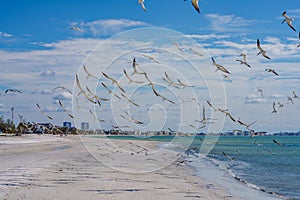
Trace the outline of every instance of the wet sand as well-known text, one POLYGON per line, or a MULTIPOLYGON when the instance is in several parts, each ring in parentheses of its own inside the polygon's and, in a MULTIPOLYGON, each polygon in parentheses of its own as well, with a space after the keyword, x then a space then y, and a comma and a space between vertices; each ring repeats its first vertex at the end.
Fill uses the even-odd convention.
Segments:
POLYGON ((104 138, 98 139, 87 137, 69 136, 65 137, 53 136, 45 136, 31 135, 20 138, 0 137, 0 199, 103 199, 131 199, 234 199, 238 199, 227 192, 224 188, 204 180, 194 175, 194 172, 176 152, 168 150, 164 148, 160 148, 160 143, 156 142, 117 140, 110 141, 104 138))

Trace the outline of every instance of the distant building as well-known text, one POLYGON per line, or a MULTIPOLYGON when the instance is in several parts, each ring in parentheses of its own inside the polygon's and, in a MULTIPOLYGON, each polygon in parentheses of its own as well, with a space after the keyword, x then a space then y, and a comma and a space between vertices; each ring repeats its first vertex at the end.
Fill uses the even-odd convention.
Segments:
POLYGON ((81 130, 85 130, 83 131, 88 130, 89 130, 89 123, 87 122, 82 122, 81 125, 81 130))
POLYGON ((71 127, 71 122, 63 122, 63 127, 67 127, 69 130, 71 127))

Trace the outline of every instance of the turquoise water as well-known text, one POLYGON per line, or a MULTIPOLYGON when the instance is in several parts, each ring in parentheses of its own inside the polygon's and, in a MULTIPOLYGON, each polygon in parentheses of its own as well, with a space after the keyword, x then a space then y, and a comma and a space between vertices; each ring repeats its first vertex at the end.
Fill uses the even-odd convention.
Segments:
MULTIPOLYGON (((263 136, 252 138, 241 136, 221 136, 214 147, 207 156, 213 163, 224 170, 226 170, 235 178, 245 184, 254 185, 261 190, 266 192, 280 195, 290 199, 300 199, 300 137, 292 136, 263 136), (224 156, 223 151, 230 157, 235 157, 235 159, 231 160, 224 156), (279 141, 280 145, 275 144, 273 140, 279 141)), ((118 136, 119 139, 141 139, 145 140, 169 142, 174 138, 171 136, 135 137, 129 136, 122 137, 118 136)), ((203 141, 204 136, 196 136, 186 152, 190 154, 198 153, 203 141)), ((182 137, 183 139, 190 140, 190 138, 182 137)), ((177 143, 181 140, 176 140, 177 143)))

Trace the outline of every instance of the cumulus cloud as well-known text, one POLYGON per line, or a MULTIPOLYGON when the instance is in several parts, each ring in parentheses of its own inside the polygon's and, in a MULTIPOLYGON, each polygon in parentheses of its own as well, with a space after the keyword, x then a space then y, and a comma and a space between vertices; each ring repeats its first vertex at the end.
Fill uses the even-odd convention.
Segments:
POLYGON ((213 30, 221 32, 227 31, 228 32, 233 31, 237 31, 242 28, 244 28, 249 25, 253 21, 245 19, 241 17, 233 15, 228 15, 212 14, 208 14, 204 16, 210 21, 210 25, 213 30))
POLYGON ((55 76, 56 73, 52 70, 46 70, 40 74, 41 76, 46 77, 51 77, 55 76))
POLYGON ((264 103, 268 100, 264 98, 263 98, 260 96, 253 94, 249 95, 244 97, 244 103, 251 104, 255 104, 264 103))
POLYGON ((32 94, 37 94, 48 95, 52 95, 54 91, 51 89, 36 89, 32 91, 32 94))
POLYGON ((3 37, 12 37, 14 35, 8 34, 10 33, 0 32, 0 39, 3 37))
POLYGON ((105 35, 109 35, 114 34, 123 30, 125 30, 129 28, 145 26, 146 26, 150 25, 146 23, 141 21, 137 21, 126 19, 108 19, 106 20, 98 20, 90 22, 83 22, 79 25, 82 27, 84 27, 85 30, 89 30, 94 36, 105 35))
POLYGON ((52 98, 55 100, 71 100, 72 98, 72 94, 71 94, 67 92, 62 92, 52 98))

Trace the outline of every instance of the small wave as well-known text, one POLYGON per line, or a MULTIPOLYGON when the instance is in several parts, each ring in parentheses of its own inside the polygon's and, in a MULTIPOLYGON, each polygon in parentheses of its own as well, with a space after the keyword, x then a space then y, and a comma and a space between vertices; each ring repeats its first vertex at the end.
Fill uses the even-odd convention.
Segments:
MULTIPOLYGON (((249 188, 269 194, 277 198, 283 199, 287 199, 282 195, 278 193, 269 190, 265 188, 262 188, 254 184, 248 182, 233 172, 232 168, 233 166, 238 167, 242 169, 246 169, 252 166, 248 163, 240 161, 235 161, 233 162, 218 160, 220 157, 216 155, 208 155, 210 156, 206 156, 202 157, 202 161, 206 162, 208 165, 212 165, 211 164, 227 174, 232 180, 235 180, 249 188)), ((199 155, 195 154, 192 158, 192 156, 189 157, 189 161, 195 161, 193 162, 188 162, 191 163, 196 163, 197 159, 199 159, 199 155)))

